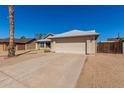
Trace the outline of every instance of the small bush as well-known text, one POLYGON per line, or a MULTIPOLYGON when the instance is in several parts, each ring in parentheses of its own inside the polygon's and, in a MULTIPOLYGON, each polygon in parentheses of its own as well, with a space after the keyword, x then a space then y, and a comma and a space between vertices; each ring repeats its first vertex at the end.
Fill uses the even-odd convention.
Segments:
POLYGON ((51 52, 50 49, 44 49, 44 53, 48 53, 51 52))

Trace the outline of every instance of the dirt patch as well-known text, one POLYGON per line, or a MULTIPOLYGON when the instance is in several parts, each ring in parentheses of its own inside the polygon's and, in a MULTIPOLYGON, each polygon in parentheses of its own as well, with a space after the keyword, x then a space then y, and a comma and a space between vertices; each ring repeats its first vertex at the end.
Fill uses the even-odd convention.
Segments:
POLYGON ((24 50, 23 52, 19 52, 15 57, 8 58, 6 54, 4 52, 4 55, 1 55, 0 58, 0 67, 14 64, 18 63, 31 59, 43 56, 46 54, 44 53, 39 52, 35 51, 26 52, 28 51, 25 52, 24 50))
POLYGON ((98 54, 94 56, 88 56, 87 62, 85 63, 84 68, 81 73, 81 74, 77 83, 77 86, 75 87, 82 88, 105 88, 116 87, 116 88, 120 87, 124 87, 124 55, 116 54, 98 54))

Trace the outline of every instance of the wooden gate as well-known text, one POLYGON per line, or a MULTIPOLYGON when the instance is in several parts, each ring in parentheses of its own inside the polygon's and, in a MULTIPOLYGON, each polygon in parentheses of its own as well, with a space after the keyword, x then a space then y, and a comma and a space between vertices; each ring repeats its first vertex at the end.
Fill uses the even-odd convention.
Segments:
POLYGON ((97 44, 97 52, 100 53, 122 53, 122 42, 101 42, 97 44))

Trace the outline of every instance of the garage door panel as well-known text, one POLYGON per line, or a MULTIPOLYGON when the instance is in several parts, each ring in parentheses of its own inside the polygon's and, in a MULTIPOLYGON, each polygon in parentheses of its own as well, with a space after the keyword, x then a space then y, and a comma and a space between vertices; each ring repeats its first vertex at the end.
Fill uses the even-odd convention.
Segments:
POLYGON ((55 52, 62 53, 78 53, 85 54, 85 43, 56 43, 53 47, 53 49, 55 52))

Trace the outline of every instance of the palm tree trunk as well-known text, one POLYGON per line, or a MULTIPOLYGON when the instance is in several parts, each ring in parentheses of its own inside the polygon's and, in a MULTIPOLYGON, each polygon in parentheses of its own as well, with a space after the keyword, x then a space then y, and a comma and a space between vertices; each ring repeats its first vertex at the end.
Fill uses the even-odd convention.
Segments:
POLYGON ((8 56, 10 57, 15 56, 15 52, 14 41, 14 12, 13 5, 9 5, 8 7, 9 11, 9 15, 10 29, 9 33, 10 35, 9 43, 8 52, 8 56))

